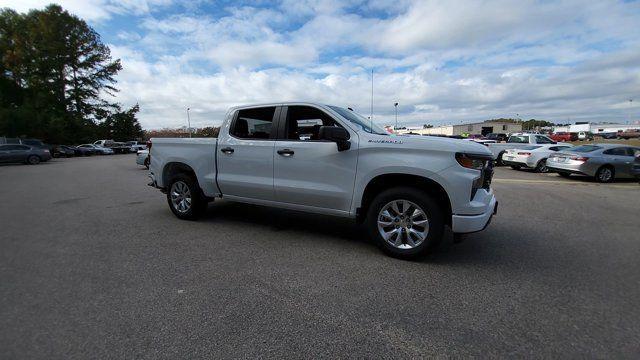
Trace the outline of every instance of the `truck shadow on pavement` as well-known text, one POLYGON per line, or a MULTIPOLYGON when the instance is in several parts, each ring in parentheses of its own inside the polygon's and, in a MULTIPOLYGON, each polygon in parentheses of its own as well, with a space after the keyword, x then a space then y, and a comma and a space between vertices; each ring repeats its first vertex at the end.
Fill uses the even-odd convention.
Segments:
MULTIPOLYGON (((318 240, 329 240, 334 245, 344 244, 357 245, 359 251, 364 247, 381 256, 385 256, 370 239, 365 227, 350 219, 261 206, 235 203, 222 200, 217 200, 209 206, 206 213, 200 221, 217 224, 251 226, 263 227, 274 233, 281 232, 290 232, 294 234, 318 236, 318 240)), ((457 263, 495 263, 500 260, 495 257, 496 252, 491 249, 492 246, 504 247, 496 243, 495 237, 483 232, 465 236, 461 243, 454 243, 451 231, 447 227, 442 241, 433 252, 419 261, 436 264, 457 263)), ((290 236, 280 236, 281 241, 298 238, 290 236)))

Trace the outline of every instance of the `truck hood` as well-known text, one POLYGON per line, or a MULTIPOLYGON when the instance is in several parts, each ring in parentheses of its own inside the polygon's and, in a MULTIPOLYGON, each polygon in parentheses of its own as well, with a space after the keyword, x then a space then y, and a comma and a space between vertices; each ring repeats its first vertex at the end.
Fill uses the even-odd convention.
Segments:
POLYGON ((388 142, 393 143, 397 146, 409 149, 417 149, 435 151, 466 152, 467 153, 492 155, 491 151, 484 145, 472 141, 432 136, 402 135, 398 136, 373 136, 368 140, 371 142, 388 142))

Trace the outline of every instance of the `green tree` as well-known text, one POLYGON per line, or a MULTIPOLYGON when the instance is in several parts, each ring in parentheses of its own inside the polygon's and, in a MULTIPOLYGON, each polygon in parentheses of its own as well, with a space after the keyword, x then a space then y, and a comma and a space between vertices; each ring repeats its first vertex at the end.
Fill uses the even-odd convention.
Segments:
POLYGON ((141 126, 136 118, 136 115, 139 111, 139 106, 137 104, 131 108, 123 111, 118 107, 117 111, 111 112, 108 116, 100 125, 102 138, 107 139, 113 139, 119 141, 125 141, 139 139, 143 138, 143 131, 141 126))
POLYGON ((104 99, 115 92, 115 76, 122 67, 119 60, 113 60, 108 47, 102 43, 99 35, 81 19, 67 12, 57 5, 50 5, 42 10, 33 10, 23 15, 9 9, 0 10, 0 135, 37 137, 53 143, 77 142, 94 137, 99 129, 95 123, 121 110, 104 99))

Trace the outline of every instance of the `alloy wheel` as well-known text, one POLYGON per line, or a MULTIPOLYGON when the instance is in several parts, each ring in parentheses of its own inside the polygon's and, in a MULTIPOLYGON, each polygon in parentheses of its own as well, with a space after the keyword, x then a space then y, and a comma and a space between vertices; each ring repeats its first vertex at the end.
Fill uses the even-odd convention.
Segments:
POLYGON ((412 249, 422 244, 425 240, 429 232, 429 220, 424 210, 414 203, 407 200, 393 200, 381 208, 377 218, 377 224, 379 233, 384 240, 393 247, 400 249, 412 249))
POLYGON ((185 182, 181 181, 177 181, 172 184, 170 193, 172 205, 177 211, 181 213, 185 213, 190 210, 192 203, 192 199, 190 191, 188 186, 185 182))

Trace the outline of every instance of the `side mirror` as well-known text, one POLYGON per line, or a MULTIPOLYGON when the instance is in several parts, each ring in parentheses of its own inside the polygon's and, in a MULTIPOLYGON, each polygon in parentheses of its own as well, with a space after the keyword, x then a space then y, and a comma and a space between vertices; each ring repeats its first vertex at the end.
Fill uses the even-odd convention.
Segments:
POLYGON ((320 140, 326 140, 336 142, 339 151, 349 150, 351 145, 349 141, 350 136, 347 130, 341 127, 333 126, 322 126, 319 128, 319 132, 318 136, 320 140))

